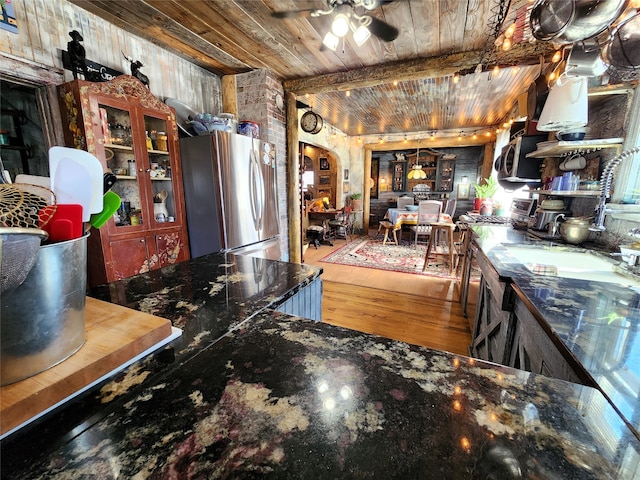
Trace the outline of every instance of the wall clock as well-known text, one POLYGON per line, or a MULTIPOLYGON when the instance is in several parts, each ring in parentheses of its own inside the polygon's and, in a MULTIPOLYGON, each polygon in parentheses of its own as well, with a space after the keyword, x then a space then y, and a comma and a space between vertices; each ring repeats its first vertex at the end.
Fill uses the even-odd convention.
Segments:
POLYGON ((303 114, 301 118, 300 123, 302 130, 308 133, 315 134, 319 133, 322 129, 323 125, 323 120, 321 116, 312 112, 313 111, 308 111, 303 114))

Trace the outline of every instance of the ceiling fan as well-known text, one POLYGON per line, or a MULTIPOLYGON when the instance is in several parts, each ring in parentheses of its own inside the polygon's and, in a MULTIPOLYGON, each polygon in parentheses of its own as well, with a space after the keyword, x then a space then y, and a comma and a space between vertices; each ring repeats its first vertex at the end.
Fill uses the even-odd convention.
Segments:
POLYGON ((394 41, 398 36, 399 30, 388 23, 366 13, 395 0, 326 0, 327 9, 311 9, 277 12, 272 13, 272 17, 279 18, 318 17, 326 15, 334 15, 330 31, 325 36, 323 44, 334 51, 338 45, 339 39, 345 36, 349 31, 353 31, 353 38, 358 46, 363 45, 372 34, 386 42, 394 41), (361 14, 357 13, 360 8, 366 10, 361 14))

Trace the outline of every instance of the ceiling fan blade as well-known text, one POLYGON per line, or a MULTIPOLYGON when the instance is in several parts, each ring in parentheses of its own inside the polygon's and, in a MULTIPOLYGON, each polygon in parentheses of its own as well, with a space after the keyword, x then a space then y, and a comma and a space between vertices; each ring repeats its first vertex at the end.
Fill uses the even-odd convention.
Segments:
POLYGON ((272 17, 280 19, 291 18, 297 18, 310 16, 313 12, 317 11, 314 9, 309 9, 305 10, 286 11, 280 12, 271 12, 272 17))
POLYGON ((371 16, 371 23, 368 27, 371 33, 379 38, 384 41, 389 42, 395 40, 399 34, 399 30, 395 27, 375 17, 371 16))

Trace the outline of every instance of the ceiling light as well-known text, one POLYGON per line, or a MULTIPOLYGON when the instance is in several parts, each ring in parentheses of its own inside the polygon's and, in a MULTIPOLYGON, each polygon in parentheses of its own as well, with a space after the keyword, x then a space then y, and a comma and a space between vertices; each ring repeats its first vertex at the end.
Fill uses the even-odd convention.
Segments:
POLYGON ((331 30, 334 35, 338 37, 343 37, 349 32, 350 26, 350 22, 348 16, 345 14, 341 13, 336 15, 333 21, 331 26, 331 30))
POLYGON ((358 47, 362 46, 371 36, 371 32, 365 25, 361 24, 353 33, 353 39, 358 47))
POLYGON ((426 176, 426 171, 422 170, 422 166, 418 164, 414 164, 408 173, 407 178, 410 179, 425 179, 427 175, 426 176))
POLYGON ((325 36, 322 42, 326 47, 335 52, 337 48, 339 43, 339 38, 330 31, 325 36))
POLYGON ((506 39, 510 39, 512 37, 515 32, 516 28, 516 24, 514 23, 512 23, 506 30, 504 34, 506 38, 506 39))
POLYGON ((346 96, 349 97, 351 93, 350 94, 350 90, 347 90, 345 93, 346 96))

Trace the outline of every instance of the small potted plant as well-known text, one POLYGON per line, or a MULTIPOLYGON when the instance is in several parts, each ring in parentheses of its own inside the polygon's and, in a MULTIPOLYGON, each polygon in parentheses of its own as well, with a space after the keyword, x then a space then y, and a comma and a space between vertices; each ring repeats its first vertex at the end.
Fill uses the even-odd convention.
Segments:
POLYGON ((486 215, 491 215, 493 208, 492 198, 498 192, 499 185, 494 177, 484 178, 484 184, 474 184, 475 193, 474 206, 474 210, 484 210, 479 213, 486 215))
POLYGON ((503 202, 499 200, 495 200, 493 203, 493 211, 494 215, 499 216, 506 216, 506 207, 503 202))
POLYGON ((355 193, 351 195, 351 200, 350 205, 352 210, 356 211, 360 211, 363 209, 363 205, 362 194, 360 193, 355 193))

